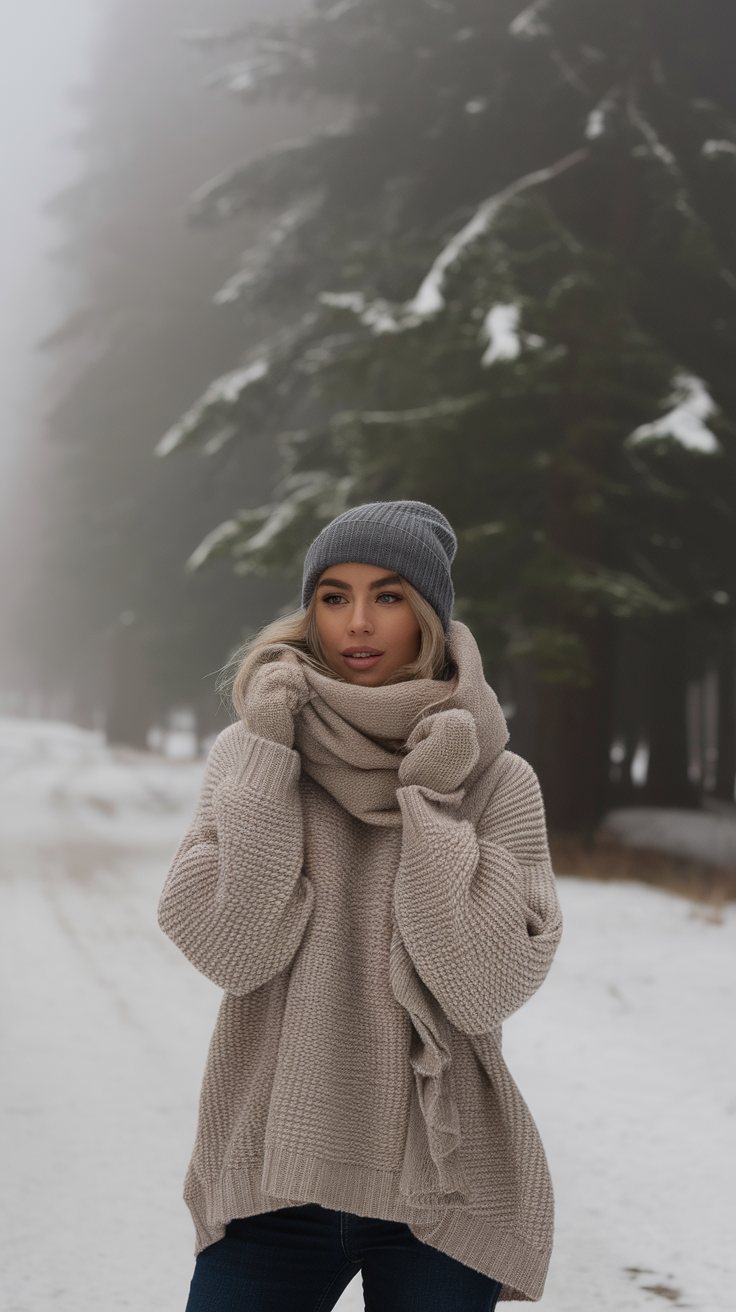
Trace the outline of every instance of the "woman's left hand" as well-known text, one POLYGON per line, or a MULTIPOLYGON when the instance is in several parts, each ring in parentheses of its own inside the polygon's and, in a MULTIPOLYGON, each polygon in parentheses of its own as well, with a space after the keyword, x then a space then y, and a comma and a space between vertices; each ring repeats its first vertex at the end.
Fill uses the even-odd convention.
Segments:
POLYGON ((422 720, 407 740, 408 753, 400 765, 398 773, 399 786, 418 785, 439 793, 451 793, 459 788, 477 763, 480 752, 475 722, 469 710, 449 709, 429 716, 422 720))

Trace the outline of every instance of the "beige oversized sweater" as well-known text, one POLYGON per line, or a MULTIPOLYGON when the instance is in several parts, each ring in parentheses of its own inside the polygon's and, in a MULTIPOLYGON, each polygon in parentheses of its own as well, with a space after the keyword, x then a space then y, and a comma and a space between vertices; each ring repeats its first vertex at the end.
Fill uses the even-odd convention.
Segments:
POLYGON ((184 1190, 201 1248, 221 1238, 228 1220, 304 1202, 407 1223, 417 1237, 503 1283, 505 1299, 538 1299, 542 1294, 552 1243, 554 1199, 537 1128, 501 1056, 501 1023, 543 983, 562 929, 538 783, 529 765, 504 749, 508 733, 497 700, 484 679, 478 647, 465 625, 452 623, 448 643, 458 671, 454 684, 424 680, 368 689, 318 675, 302 663, 311 697, 296 719, 295 751, 254 735, 239 723, 222 732, 211 751, 197 814, 173 861, 160 903, 160 925, 199 970, 225 990, 204 1076, 197 1139, 184 1190), (447 792, 447 754, 440 739, 425 784, 399 785, 398 767, 410 758, 386 740, 405 740, 422 716, 448 709, 463 709, 470 734, 453 749, 453 771, 466 775, 460 788, 447 792))

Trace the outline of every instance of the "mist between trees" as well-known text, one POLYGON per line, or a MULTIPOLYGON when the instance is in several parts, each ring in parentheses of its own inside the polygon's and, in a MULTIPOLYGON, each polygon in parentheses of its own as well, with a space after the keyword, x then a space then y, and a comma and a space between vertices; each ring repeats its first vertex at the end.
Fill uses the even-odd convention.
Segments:
POLYGON ((459 531, 456 616, 471 625, 510 720, 511 745, 538 768, 553 826, 588 826, 611 804, 699 805, 704 796, 733 803, 736 768, 736 106, 728 69, 736 38, 736 10, 715 0, 535 0, 320 0, 309 11, 230 3, 209 7, 208 27, 175 39, 183 4, 127 2, 116 14, 106 72, 90 105, 90 177, 62 206, 70 253, 85 289, 55 417, 54 558, 37 593, 35 643, 55 632, 55 678, 64 662, 79 719, 108 700, 108 732, 135 742, 175 704, 196 706, 203 735, 215 726, 216 697, 202 677, 220 665, 237 642, 296 596, 303 549, 323 524, 347 506, 376 498, 413 497, 439 505, 459 531))

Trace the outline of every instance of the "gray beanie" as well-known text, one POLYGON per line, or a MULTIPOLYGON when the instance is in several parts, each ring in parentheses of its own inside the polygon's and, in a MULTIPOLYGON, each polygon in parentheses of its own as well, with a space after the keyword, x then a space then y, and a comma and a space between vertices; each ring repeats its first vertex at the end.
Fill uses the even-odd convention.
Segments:
POLYGON ((419 501, 399 500, 370 503, 352 508, 338 516, 322 530, 309 547, 304 564, 302 603, 308 605, 320 576, 326 568, 341 563, 362 563, 386 569, 401 575, 433 606, 446 631, 451 618, 455 596, 449 568, 457 550, 456 537, 447 519, 434 507, 419 501))

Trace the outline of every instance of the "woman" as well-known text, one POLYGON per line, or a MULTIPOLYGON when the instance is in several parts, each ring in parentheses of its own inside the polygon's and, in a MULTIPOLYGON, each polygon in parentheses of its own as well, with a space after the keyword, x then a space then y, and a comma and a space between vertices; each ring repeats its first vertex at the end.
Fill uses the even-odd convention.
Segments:
POLYGON ((484 680, 479 651, 467 627, 450 621, 455 536, 445 517, 423 502, 397 501, 362 505, 339 516, 312 542, 304 566, 303 611, 271 625, 251 645, 234 679, 233 700, 242 720, 221 733, 210 755, 196 819, 176 855, 160 903, 160 924, 196 967, 225 990, 204 1078, 197 1138, 184 1192, 197 1229, 198 1256, 187 1312, 328 1312, 359 1268, 369 1312, 489 1312, 499 1298, 540 1298, 552 1239, 552 1194, 544 1153, 533 1121, 501 1057, 501 1022, 534 992, 546 975, 562 930, 539 790, 530 766, 504 749, 508 734, 496 697, 484 680))

